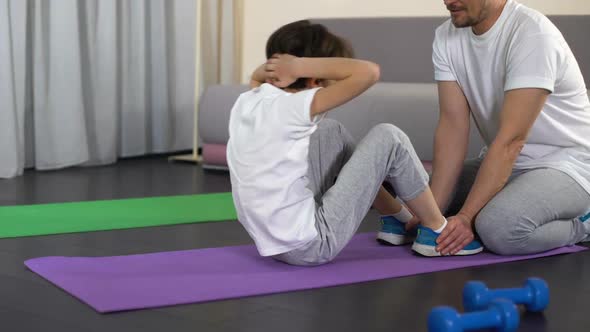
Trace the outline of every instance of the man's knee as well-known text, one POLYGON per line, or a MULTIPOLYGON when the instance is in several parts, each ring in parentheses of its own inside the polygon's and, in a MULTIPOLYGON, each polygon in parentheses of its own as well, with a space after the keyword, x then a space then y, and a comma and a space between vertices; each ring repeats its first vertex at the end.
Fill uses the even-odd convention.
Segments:
POLYGON ((532 233, 532 229, 527 226, 528 222, 516 212, 512 213, 508 210, 504 208, 495 206, 486 206, 481 211, 476 219, 475 224, 476 231, 487 249, 497 254, 506 255, 512 255, 521 253, 527 242, 529 237, 532 233))

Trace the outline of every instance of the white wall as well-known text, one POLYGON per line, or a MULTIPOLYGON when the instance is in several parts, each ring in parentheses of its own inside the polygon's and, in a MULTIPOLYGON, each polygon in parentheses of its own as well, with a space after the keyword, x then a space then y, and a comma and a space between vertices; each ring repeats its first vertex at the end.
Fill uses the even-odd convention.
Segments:
MULTIPOLYGON (((274 30, 285 24, 296 20, 308 18, 357 17, 387 17, 410 16, 448 16, 447 12, 441 0, 320 0, 243 0, 242 29, 242 45, 241 78, 242 82, 247 82, 250 75, 255 68, 265 60, 264 51, 266 40, 274 30)), ((590 15, 590 0, 520 0, 519 2, 528 6, 534 8, 547 15, 590 15)))

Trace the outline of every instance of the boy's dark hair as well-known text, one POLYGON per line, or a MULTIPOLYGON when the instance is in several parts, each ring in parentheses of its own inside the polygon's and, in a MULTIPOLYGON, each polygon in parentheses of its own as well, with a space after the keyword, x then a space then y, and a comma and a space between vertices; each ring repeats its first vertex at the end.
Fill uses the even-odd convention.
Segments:
MULTIPOLYGON (((333 34, 324 26, 320 24, 312 23, 308 20, 301 20, 283 26, 274 32, 269 38, 266 45, 266 55, 267 59, 276 54, 288 54, 299 57, 339 57, 352 58, 354 54, 351 46, 348 41, 333 34)), ((306 88, 306 78, 300 78, 287 87, 291 89, 302 89, 306 88)))

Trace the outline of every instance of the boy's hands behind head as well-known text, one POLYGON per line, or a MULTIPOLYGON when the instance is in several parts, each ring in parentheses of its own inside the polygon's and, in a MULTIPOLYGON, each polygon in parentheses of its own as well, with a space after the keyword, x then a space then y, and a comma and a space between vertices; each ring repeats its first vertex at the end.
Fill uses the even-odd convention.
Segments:
POLYGON ((270 58, 268 59, 264 67, 267 79, 266 82, 274 85, 280 88, 283 88, 287 87, 293 83, 298 79, 297 71, 299 63, 299 58, 288 54, 275 54, 270 58))

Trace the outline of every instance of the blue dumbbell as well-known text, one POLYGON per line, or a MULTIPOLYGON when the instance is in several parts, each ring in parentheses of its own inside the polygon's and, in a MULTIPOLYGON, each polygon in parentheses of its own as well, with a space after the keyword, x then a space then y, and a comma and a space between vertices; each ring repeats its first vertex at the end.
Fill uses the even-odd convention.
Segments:
POLYGON ((505 299, 492 300, 486 311, 482 311, 460 314, 454 309, 450 307, 436 307, 430 313, 428 319, 428 332, 462 332, 477 329, 494 328, 499 332, 510 332, 515 331, 518 327, 520 320, 519 314, 515 304, 505 299))
POLYGON ((525 305, 526 309, 531 312, 538 312, 542 311, 548 306, 549 300, 549 291, 547 283, 543 280, 538 278, 529 278, 522 288, 499 289, 493 290, 488 289, 483 282, 476 281, 468 282, 463 289, 463 304, 465 311, 476 311, 485 309, 492 300, 498 298, 502 298, 510 300, 517 304, 521 304, 525 305))

